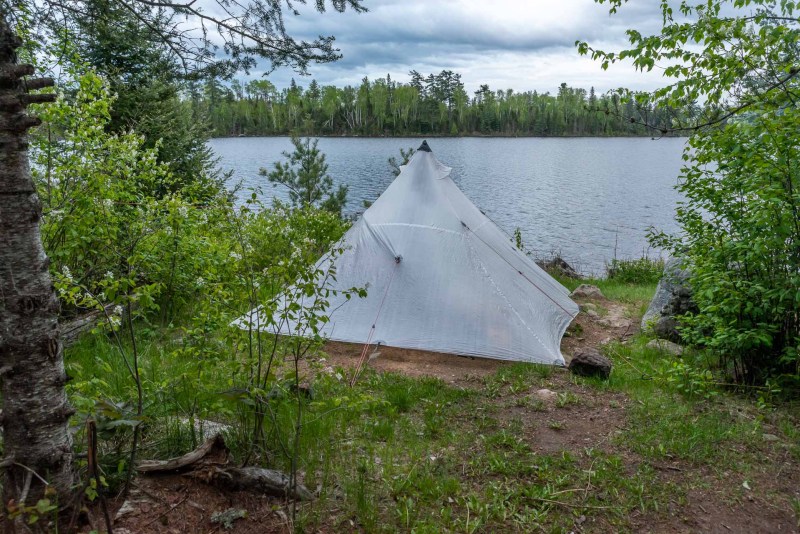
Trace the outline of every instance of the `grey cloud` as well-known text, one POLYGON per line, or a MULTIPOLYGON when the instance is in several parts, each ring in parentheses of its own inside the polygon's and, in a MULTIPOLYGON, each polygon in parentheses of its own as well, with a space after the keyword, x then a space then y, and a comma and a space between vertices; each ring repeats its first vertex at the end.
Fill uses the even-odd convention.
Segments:
MULTIPOLYGON (((461 72, 469 89, 488 82, 492 87, 512 87, 519 90, 533 89, 554 90, 560 82, 572 79, 587 81, 608 89, 622 85, 634 87, 655 87, 652 76, 643 78, 629 69, 617 69, 615 73, 603 73, 597 64, 595 71, 578 57, 574 41, 584 40, 607 49, 620 49, 626 45, 625 30, 631 27, 643 32, 657 31, 661 24, 657 0, 632 1, 622 7, 617 15, 608 16, 608 6, 595 4, 591 0, 527 1, 495 0, 495 10, 486 10, 484 4, 469 0, 384 0, 363 2, 371 11, 364 14, 330 12, 321 14, 305 8, 300 17, 287 17, 287 31, 297 38, 311 39, 319 35, 334 35, 344 58, 336 63, 310 66, 311 75, 323 84, 355 84, 365 76, 372 77, 389 73, 401 80, 407 79, 407 72, 412 69, 425 73, 448 69, 461 72), (547 79, 538 74, 534 66, 543 61, 549 62, 547 79), (562 73, 552 67, 560 62, 563 66, 562 73)), ((289 69, 279 69, 268 76, 280 87, 287 85, 290 78, 298 76, 289 69)))

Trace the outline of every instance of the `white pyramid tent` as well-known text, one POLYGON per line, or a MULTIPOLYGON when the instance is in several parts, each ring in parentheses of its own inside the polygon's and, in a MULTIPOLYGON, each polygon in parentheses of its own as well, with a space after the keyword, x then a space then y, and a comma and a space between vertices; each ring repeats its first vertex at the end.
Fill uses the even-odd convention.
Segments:
MULTIPOLYGON (((564 365, 559 340, 580 308, 568 297, 568 291, 513 245, 508 237, 463 194, 449 177, 450 170, 435 158, 424 142, 395 180, 343 237, 345 251, 334 259, 337 289, 367 286, 368 297, 347 299, 341 295, 331 299, 329 310, 333 310, 321 334, 332 340, 363 344, 369 341, 387 346, 499 359, 564 365)), ((295 331, 289 325, 281 333, 295 331)))

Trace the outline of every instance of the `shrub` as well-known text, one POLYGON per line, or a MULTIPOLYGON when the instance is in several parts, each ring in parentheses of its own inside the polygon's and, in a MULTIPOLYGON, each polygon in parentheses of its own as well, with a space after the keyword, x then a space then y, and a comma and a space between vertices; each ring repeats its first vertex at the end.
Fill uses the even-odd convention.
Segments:
POLYGON ((607 278, 621 282, 634 284, 657 283, 662 276, 665 262, 661 259, 652 259, 644 256, 638 259, 621 260, 615 259, 607 267, 607 278))

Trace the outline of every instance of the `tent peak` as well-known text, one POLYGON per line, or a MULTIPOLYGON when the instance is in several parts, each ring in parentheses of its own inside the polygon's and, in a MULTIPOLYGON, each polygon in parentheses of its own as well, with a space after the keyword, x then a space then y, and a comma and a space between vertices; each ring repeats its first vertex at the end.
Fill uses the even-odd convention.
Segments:
POLYGON ((432 151, 428 144, 426 140, 425 139, 417 150, 419 151, 430 152, 428 153, 432 152, 432 151))

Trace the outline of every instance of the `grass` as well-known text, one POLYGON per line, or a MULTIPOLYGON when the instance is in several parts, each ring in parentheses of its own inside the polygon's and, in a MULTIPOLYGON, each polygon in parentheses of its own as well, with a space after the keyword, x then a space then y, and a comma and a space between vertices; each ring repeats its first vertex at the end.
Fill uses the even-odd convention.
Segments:
MULTIPOLYGON (((647 339, 641 336, 626 344, 612 344, 606 348, 616 367, 609 380, 574 378, 550 366, 519 364, 505 366, 486 378, 473 380, 470 387, 457 387, 436 379, 377 373, 367 368, 354 389, 332 374, 320 373, 314 381, 314 399, 304 401, 299 467, 308 488, 321 487, 318 499, 300 507, 297 530, 388 532, 497 532, 632 531, 634 517, 664 520, 673 508, 684 509, 693 490, 713 486, 731 500, 741 498, 741 482, 773 468, 770 444, 762 439, 765 432, 776 434, 798 461, 800 432, 793 410, 781 408, 756 409, 753 400, 719 391, 712 396, 688 395, 679 383, 665 379, 666 356, 645 346, 647 339), (571 411, 601 409, 604 405, 624 413, 617 432, 577 447, 566 441, 560 451, 542 452, 536 438, 544 430, 566 436, 572 429, 571 411), (559 392, 552 406, 531 395, 542 386, 559 392)), ((232 376, 241 371, 237 356, 213 356, 201 361, 176 338, 151 330, 144 332, 141 364, 147 400, 142 456, 164 458, 185 452, 197 444, 199 437, 181 418, 191 414, 230 425, 224 437, 238 460, 245 456, 252 421, 241 401, 229 394, 232 376)), ((134 388, 119 354, 103 336, 88 336, 67 351, 71 399, 86 414, 98 398, 129 411, 134 388)), ((290 459, 285 450, 298 407, 291 396, 274 398, 269 405, 274 417, 266 445, 270 453, 257 459, 260 463, 289 470, 290 459)), ((595 281, 607 297, 639 310, 653 292, 653 284, 639 285, 612 281, 595 281)), ((106 427, 101 444, 105 472, 115 472, 124 458, 125 427, 106 427)), ((779 495, 772 502, 800 513, 800 501, 779 495)))

